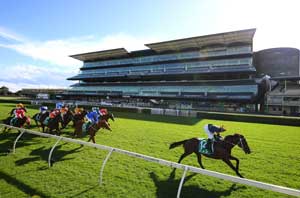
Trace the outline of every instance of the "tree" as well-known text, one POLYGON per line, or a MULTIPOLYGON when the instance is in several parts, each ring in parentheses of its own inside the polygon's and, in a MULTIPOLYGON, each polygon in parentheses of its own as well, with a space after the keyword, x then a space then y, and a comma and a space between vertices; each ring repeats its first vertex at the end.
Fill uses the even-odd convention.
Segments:
POLYGON ((10 92, 8 88, 4 86, 3 85, 0 89, 0 95, 4 95, 5 96, 9 94, 10 94, 10 92))

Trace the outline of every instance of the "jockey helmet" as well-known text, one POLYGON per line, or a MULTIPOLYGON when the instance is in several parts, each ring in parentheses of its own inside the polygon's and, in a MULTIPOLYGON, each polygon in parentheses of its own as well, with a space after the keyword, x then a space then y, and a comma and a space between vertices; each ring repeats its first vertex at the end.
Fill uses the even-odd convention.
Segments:
POLYGON ((20 103, 15 106, 18 108, 24 108, 24 105, 21 103, 20 103))
POLYGON ((47 106, 41 106, 40 109, 41 111, 45 111, 49 109, 48 108, 47 106))
POLYGON ((102 108, 100 110, 101 114, 106 115, 108 113, 107 110, 108 109, 102 108))

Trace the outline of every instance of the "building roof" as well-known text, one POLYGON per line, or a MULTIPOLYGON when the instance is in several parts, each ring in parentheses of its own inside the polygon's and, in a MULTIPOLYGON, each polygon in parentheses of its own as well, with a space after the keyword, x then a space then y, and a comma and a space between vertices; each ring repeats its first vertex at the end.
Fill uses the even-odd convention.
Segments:
POLYGON ((119 57, 126 57, 130 54, 129 53, 125 48, 117 48, 115 49, 107 50, 94 52, 84 53, 83 54, 71 55, 70 57, 74 58, 81 61, 90 61, 94 60, 103 59, 119 57))
POLYGON ((102 59, 119 58, 125 58, 131 55, 135 56, 136 55, 140 55, 146 53, 150 54, 157 53, 172 51, 181 51, 191 49, 199 49, 215 45, 220 46, 228 45, 238 43, 243 43, 252 44, 253 40, 254 32, 255 34, 256 29, 247 29, 243 30, 235 31, 230 32, 200 36, 181 39, 148 44, 144 44, 151 49, 145 50, 141 50, 132 52, 128 52, 125 48, 119 48, 101 51, 92 52, 80 54, 73 55, 69 56, 81 61, 93 61, 102 59))
POLYGON ((245 30, 235 31, 223 33, 207 35, 182 39, 168 41, 148 44, 146 44, 146 46, 155 51, 161 53, 159 52, 170 51, 179 51, 192 48, 200 48, 198 49, 212 45, 227 45, 235 43, 247 43, 252 44, 253 37, 256 30, 257 29, 247 29, 245 30))

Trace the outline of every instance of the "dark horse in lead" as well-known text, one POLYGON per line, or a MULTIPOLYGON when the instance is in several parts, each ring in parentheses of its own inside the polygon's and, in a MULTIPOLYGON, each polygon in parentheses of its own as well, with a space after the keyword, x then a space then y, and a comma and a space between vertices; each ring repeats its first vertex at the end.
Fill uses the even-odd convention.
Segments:
POLYGON ((184 149, 184 153, 183 153, 178 161, 179 164, 186 156, 187 156, 193 153, 197 155, 198 162, 201 168, 205 169, 202 163, 201 159, 201 155, 203 155, 207 157, 215 159, 219 159, 226 163, 230 168, 234 170, 237 175, 242 178, 244 177, 239 173, 239 159, 233 156, 232 157, 231 151, 233 147, 237 145, 239 147, 247 154, 250 154, 251 152, 247 142, 244 136, 239 134, 235 134, 233 135, 229 135, 224 138, 224 140, 214 142, 213 149, 214 147, 214 153, 211 155, 203 154, 199 152, 199 141, 201 141, 197 138, 194 138, 181 141, 172 143, 169 148, 170 149, 174 148, 178 146, 183 145, 184 149), (232 160, 236 161, 236 166, 234 166, 230 160, 232 160))

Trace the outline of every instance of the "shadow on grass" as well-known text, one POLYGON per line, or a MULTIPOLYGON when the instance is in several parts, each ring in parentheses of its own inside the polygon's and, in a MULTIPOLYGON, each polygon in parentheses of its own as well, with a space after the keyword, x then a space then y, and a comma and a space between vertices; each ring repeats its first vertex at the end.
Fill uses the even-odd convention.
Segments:
MULTIPOLYGON (((180 195, 183 197, 188 197, 193 198, 201 196, 201 198, 210 198, 215 197, 213 198, 224 197, 229 196, 232 192, 237 190, 240 189, 247 188, 245 187, 236 187, 236 184, 233 184, 229 189, 222 191, 214 191, 216 190, 211 191, 207 190, 195 185, 184 186, 184 184, 183 183, 182 189, 180 195)), ((177 196, 177 192, 180 182, 181 179, 175 179, 175 174, 171 173, 170 177, 166 180, 159 180, 157 176, 154 172, 150 172, 150 177, 153 181, 157 189, 156 192, 156 197, 159 198, 171 197, 175 197, 177 196)), ((196 173, 195 173, 185 177, 184 183, 188 181, 193 177, 197 175, 196 173)))
MULTIPOLYGON (((13 146, 15 140, 19 134, 20 133, 8 132, 2 133, 2 131, 0 128, 0 153, 1 155, 10 154, 8 153, 12 152, 13 146)), ((39 137, 29 134, 23 134, 22 136, 17 143, 16 148, 16 149, 22 147, 30 146, 35 144, 39 144, 41 142, 37 140, 35 140, 33 141, 34 138, 38 138, 39 137)))
MULTIPOLYGON (((21 166, 26 164, 29 163, 41 160, 49 162, 48 161, 48 159, 50 151, 52 147, 48 148, 44 148, 46 147, 44 146, 41 147, 36 149, 32 151, 31 150, 30 156, 34 156, 33 157, 29 157, 18 160, 14 163, 18 166, 21 166)), ((80 149, 84 146, 80 145, 79 147, 69 150, 59 150, 61 149, 63 145, 67 144, 68 143, 64 143, 58 146, 57 146, 53 152, 51 162, 51 167, 55 162, 69 160, 74 158, 64 158, 66 155, 74 153, 80 152, 80 149)))
POLYGON ((94 188, 99 187, 99 184, 95 185, 80 192, 74 195, 69 196, 71 197, 78 197, 87 192, 94 189, 94 188))
POLYGON ((0 178, 6 181, 6 183, 12 185, 18 189, 31 197, 34 195, 37 196, 45 198, 49 197, 48 195, 44 194, 41 192, 20 181, 13 177, 1 171, 0 172, 0 178))
POLYGON ((153 115, 134 113, 129 113, 119 112, 115 112, 114 115, 116 118, 117 119, 118 117, 121 118, 138 120, 149 121, 157 122, 170 123, 185 125, 194 125, 201 121, 201 119, 200 118, 184 117, 171 116, 161 115, 153 115))

